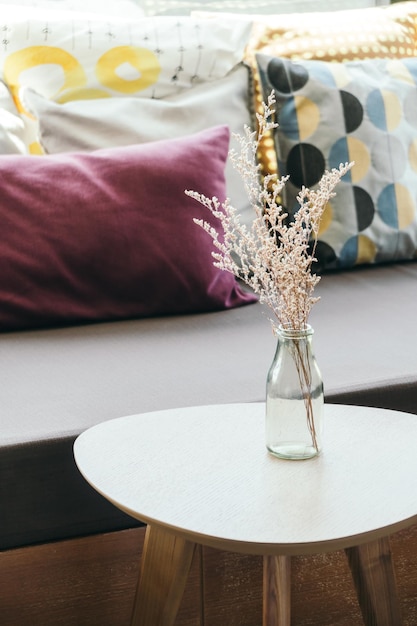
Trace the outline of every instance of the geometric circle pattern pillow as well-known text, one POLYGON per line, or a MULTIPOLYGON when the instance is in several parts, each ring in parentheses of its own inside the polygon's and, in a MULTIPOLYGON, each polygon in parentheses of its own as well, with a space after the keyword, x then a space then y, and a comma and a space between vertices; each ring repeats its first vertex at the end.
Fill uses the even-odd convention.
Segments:
POLYGON ((379 59, 342 63, 331 63, 320 61, 298 61, 258 54, 257 58, 265 98, 274 89, 278 127, 274 132, 274 141, 280 174, 290 176, 282 195, 283 205, 291 216, 297 209, 296 196, 302 186, 315 187, 326 168, 338 167, 341 162, 354 161, 355 165, 338 186, 336 195, 327 206, 318 235, 317 255, 321 270, 351 267, 355 265, 395 261, 416 258, 417 243, 417 59, 379 59))
POLYGON ((2 44, 0 51, 0 71, 15 100, 30 135, 29 149, 31 153, 41 151, 37 138, 37 125, 25 109, 20 98, 20 88, 30 87, 45 98, 60 103, 83 100, 97 100, 126 97, 155 99, 172 96, 200 84, 224 78, 242 59, 252 25, 243 21, 216 19, 210 20, 187 17, 171 17, 149 18, 139 15, 110 15, 29 7, 3 5, 0 17, 2 44))
MULTIPOLYGON (((417 56, 417 39, 416 34, 417 12, 417 1, 408 1, 385 6, 339 11, 326 11, 318 13, 296 13, 264 17, 257 16, 247 51, 247 56, 254 71, 257 110, 261 110, 262 98, 256 65, 255 55, 260 53, 297 60, 316 60, 338 62, 363 60, 373 58, 401 58, 417 56)), ((272 142, 267 138, 261 143, 259 156, 263 173, 276 171, 272 142)))
POLYGON ((94 15, 29 8, 23 13, 8 6, 1 16, 2 42, 0 53, 0 68, 9 87, 17 99, 20 86, 29 86, 45 97, 61 103, 83 99, 133 96, 138 97, 159 98, 177 93, 196 84, 224 77, 236 64, 240 64, 251 26, 243 21, 206 20, 186 17, 138 18, 94 15))

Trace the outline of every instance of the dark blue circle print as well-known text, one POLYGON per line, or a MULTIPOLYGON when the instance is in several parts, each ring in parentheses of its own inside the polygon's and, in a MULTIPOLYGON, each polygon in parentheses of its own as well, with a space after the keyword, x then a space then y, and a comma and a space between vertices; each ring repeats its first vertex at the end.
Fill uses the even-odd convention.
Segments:
POLYGON ((310 188, 319 182, 325 171, 325 161, 322 153, 316 146, 306 143, 301 143, 294 146, 290 151, 287 160, 287 173, 290 177, 291 181, 296 187, 300 188, 304 185, 310 188))
POLYGON ((364 230, 371 225, 375 214, 375 208, 374 203, 369 193, 363 188, 356 186, 353 188, 354 196, 356 213, 358 230, 359 232, 364 230))
POLYGON ((350 93, 345 91, 340 91, 340 94, 343 110, 346 133, 350 133, 356 130, 362 124, 364 112, 362 105, 357 97, 350 93))
POLYGON ((283 59, 273 58, 268 64, 267 71, 267 75, 270 82, 277 92, 288 94, 299 90, 307 83, 309 76, 306 68, 302 66, 283 59))

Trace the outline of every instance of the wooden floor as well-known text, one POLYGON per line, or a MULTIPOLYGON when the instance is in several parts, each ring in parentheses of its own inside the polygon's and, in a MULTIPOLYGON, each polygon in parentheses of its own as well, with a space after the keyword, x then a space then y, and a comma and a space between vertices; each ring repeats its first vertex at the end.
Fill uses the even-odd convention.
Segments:
MULTIPOLYGON (((129 622, 145 529, 136 529, 9 551, 0 553, 0 626, 127 626, 129 622)), ((206 548, 197 550, 176 626, 260 626, 262 621, 262 561, 260 557, 239 555, 206 548)), ((293 626, 362 626, 362 620, 358 608, 349 569, 343 551, 312 557, 297 557, 293 559, 292 596, 293 626)), ((402 610, 404 626, 417 626, 417 526, 392 536, 391 543, 402 610)))

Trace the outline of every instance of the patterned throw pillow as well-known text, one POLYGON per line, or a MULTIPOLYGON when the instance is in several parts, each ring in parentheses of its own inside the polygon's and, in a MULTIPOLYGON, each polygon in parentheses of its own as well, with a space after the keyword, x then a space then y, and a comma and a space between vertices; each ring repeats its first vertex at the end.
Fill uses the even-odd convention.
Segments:
POLYGON ((160 98, 188 88, 195 84, 214 80, 225 76, 242 59, 250 28, 249 23, 225 21, 219 18, 215 22, 190 18, 127 18, 112 16, 89 16, 81 13, 57 12, 27 7, 25 13, 10 8, 5 12, 0 12, 0 25, 3 35, 3 42, 0 54, 0 68, 6 81, 17 99, 20 86, 29 86, 44 96, 61 103, 73 100, 128 96, 160 98))
POLYGON ((296 210, 296 196, 302 185, 312 187, 317 183, 325 169, 336 167, 342 162, 355 161, 356 165, 339 185, 336 196, 327 207, 319 234, 318 257, 321 269, 347 268, 358 265, 416 258, 417 239, 417 59, 380 59, 341 63, 329 63, 321 61, 296 61, 264 55, 257 56, 265 97, 274 90, 277 100, 276 108, 279 127, 275 130, 274 138, 280 173, 291 176, 283 195, 283 204, 290 214, 296 210))
MULTIPOLYGON (((247 51, 247 58, 254 72, 256 99, 256 107, 260 111, 263 97, 258 75, 255 55, 259 53, 288 58, 294 60, 317 60, 337 62, 377 58, 400 58, 417 56, 416 24, 417 20, 417 2, 407 1, 387 6, 358 9, 353 8, 349 10, 314 13, 297 13, 267 17, 257 16, 250 42, 247 51)), ((276 163, 272 140, 268 138, 262 143, 259 156, 262 169, 265 173, 276 171, 276 163)))
POLYGON ((37 137, 37 126, 22 104, 19 94, 21 87, 30 87, 46 98, 61 103, 77 100, 97 100, 116 97, 163 98, 191 88, 196 85, 225 77, 237 64, 241 63, 250 32, 250 23, 223 20, 219 18, 214 21, 190 18, 167 17, 153 18, 124 16, 122 11, 119 16, 42 8, 9 5, 0 7, 0 25, 3 40, 0 52, 0 72, 13 95, 31 136, 30 152, 41 152, 37 137))

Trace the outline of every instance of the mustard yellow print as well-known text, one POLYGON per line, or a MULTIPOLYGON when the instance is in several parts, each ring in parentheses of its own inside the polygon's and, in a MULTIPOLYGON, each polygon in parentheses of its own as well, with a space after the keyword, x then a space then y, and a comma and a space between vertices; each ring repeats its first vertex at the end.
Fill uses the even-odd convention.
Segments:
POLYGON ((349 136, 351 137, 347 137, 347 143, 349 159, 350 160, 355 162, 355 166, 351 171, 351 175, 352 183, 355 184, 363 178, 368 172, 371 165, 371 157, 369 149, 364 142, 359 139, 349 136))
POLYGON ((296 108, 300 141, 304 141, 310 137, 317 129, 320 122, 320 110, 316 103, 311 100, 302 96, 296 96, 294 97, 296 108))
POLYGON ((415 139, 410 143, 409 152, 409 161, 412 168, 416 173, 417 171, 417 140, 415 139))
POLYGON ((405 82, 413 86, 416 84, 413 77, 407 66, 399 59, 392 59, 387 62, 386 68, 389 74, 395 79, 403 80, 405 82))
MULTIPOLYGON (((64 50, 59 48, 47 46, 34 46, 19 50, 7 56, 4 65, 4 77, 12 92, 18 107, 23 112, 24 108, 18 97, 18 90, 22 86, 21 79, 21 74, 26 71, 38 66, 47 65, 57 65, 63 69, 63 83, 54 94, 46 94, 50 97, 53 98, 60 93, 69 89, 73 89, 83 87, 87 81, 84 70, 78 61, 70 54, 64 50)), ((36 84, 30 85, 36 89, 36 84)))
POLYGON ((413 199, 408 188, 400 184, 395 184, 395 192, 397 207, 398 228, 403 231, 414 223, 416 211, 413 199))
POLYGON ((403 116, 402 102, 401 101, 397 94, 392 91, 385 90, 381 90, 381 94, 384 104, 385 113, 387 130, 390 132, 394 131, 400 124, 402 122, 403 116))
MULTIPOLYGON (((347 67, 342 63, 336 63, 333 65, 329 64, 329 69, 331 72, 335 81, 336 86, 340 89, 342 89, 351 82, 352 79, 350 75, 347 67)), ((341 53, 340 49, 338 53, 341 53)))
POLYGON ((365 264, 374 263, 377 252, 377 248, 376 244, 367 237, 363 235, 358 235, 358 250, 357 255, 356 264, 365 264))
POLYGON ((66 91, 63 95, 55 100, 60 104, 64 104, 64 103, 76 100, 91 100, 96 99, 109 98, 113 95, 107 91, 100 89, 95 89, 93 88, 89 89, 79 88, 73 89, 75 90, 66 91))
POLYGON ((44 155, 45 153, 41 144, 40 143, 35 141, 36 142, 32 142, 29 146, 29 153, 32 155, 44 155))
POLYGON ((156 82, 159 76, 161 69, 159 61, 156 55, 150 50, 143 48, 131 46, 121 46, 112 49, 103 54, 98 61, 96 67, 96 75, 100 83, 104 86, 119 92, 131 94, 147 88, 156 82))

